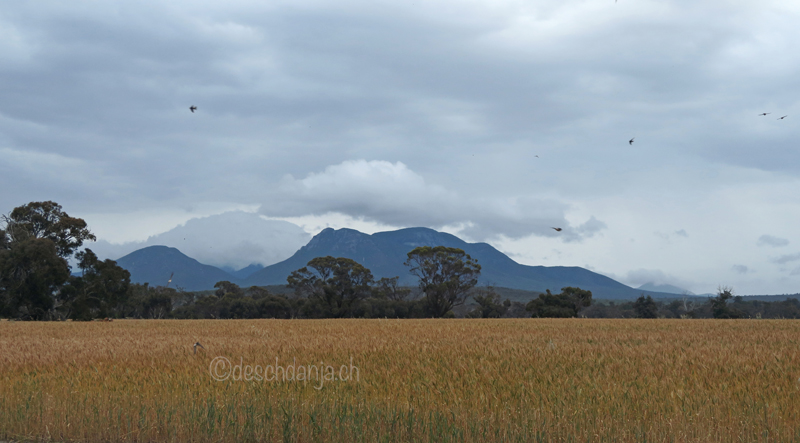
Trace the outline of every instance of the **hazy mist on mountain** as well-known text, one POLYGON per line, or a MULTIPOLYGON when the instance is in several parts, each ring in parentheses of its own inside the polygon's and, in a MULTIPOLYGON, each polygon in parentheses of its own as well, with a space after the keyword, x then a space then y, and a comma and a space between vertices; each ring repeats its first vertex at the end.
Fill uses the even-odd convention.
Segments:
POLYGON ((665 293, 684 295, 696 295, 690 291, 684 289, 673 285, 667 284, 656 284, 651 282, 642 285, 637 288, 648 291, 655 291, 665 293))
POLYGON ((86 245, 101 258, 118 259, 132 252, 149 246, 160 245, 177 248, 185 254, 205 264, 237 270, 256 263, 265 266, 279 262, 291 256, 311 239, 311 235, 305 232, 301 227, 285 221, 268 219, 258 214, 239 211, 232 211, 217 215, 193 219, 166 232, 152 236, 141 242, 129 242, 122 244, 115 244, 102 240, 86 245))

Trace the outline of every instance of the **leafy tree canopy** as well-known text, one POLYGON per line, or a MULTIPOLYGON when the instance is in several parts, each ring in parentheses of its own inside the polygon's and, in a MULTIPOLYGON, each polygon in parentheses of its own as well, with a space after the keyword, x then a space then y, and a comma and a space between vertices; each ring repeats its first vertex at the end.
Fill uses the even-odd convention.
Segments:
POLYGON ((577 317, 581 308, 590 306, 592 301, 592 295, 591 291, 581 289, 572 287, 565 287, 560 294, 553 295, 549 289, 538 297, 527 304, 526 309, 531 312, 533 317, 547 317, 564 318, 577 317))
POLYGON ((292 272, 287 279, 288 284, 296 293, 304 295, 318 303, 321 310, 320 315, 327 315, 335 317, 349 316, 357 303, 371 295, 371 285, 373 278, 371 271, 353 260, 341 257, 337 258, 328 256, 315 258, 308 262, 307 266, 292 272))
POLYGON ((658 318, 658 307, 656 303, 649 294, 648 296, 641 295, 634 303, 633 307, 637 318, 658 318))
POLYGON ((464 303, 468 291, 477 284, 481 268, 479 264, 461 249, 442 246, 431 247, 425 246, 416 248, 407 254, 407 259, 404 264, 410 267, 410 272, 419 278, 420 289, 425 293, 425 302, 430 314, 435 317, 442 317, 454 307, 464 303))
POLYGON ((728 305, 728 300, 734 298, 732 289, 727 287, 719 287, 717 296, 710 299, 711 308, 714 318, 732 319, 744 317, 744 313, 739 310, 728 305))
POLYGON ((473 297, 478 306, 466 315, 470 318, 499 318, 503 316, 511 305, 511 301, 507 299, 502 303, 500 295, 495 292, 494 288, 490 288, 477 290, 473 297))
POLYGON ((8 215, 2 216, 5 224, 5 242, 11 244, 32 238, 39 239, 49 239, 54 243, 59 256, 65 258, 69 257, 87 240, 95 241, 96 237, 88 230, 86 222, 79 218, 73 218, 63 211, 61 205, 51 201, 33 202, 16 208, 8 215))
POLYGON ((16 242, 9 248, 0 250, 0 316, 41 320, 48 319, 55 303, 53 294, 69 279, 69 267, 65 259, 58 256, 54 242, 47 239, 35 238, 27 238, 16 242))
POLYGON ((57 299, 60 305, 59 309, 68 317, 77 320, 90 320, 96 318, 113 317, 127 301, 130 287, 130 273, 116 264, 113 260, 99 260, 95 254, 89 249, 77 253, 76 257, 79 261, 78 266, 82 271, 82 275, 71 277, 69 282, 59 293, 57 299))
POLYGON ((374 294, 377 298, 383 298, 395 301, 402 301, 411 293, 410 289, 399 287, 398 284, 399 276, 388 278, 384 277, 375 283, 374 294))

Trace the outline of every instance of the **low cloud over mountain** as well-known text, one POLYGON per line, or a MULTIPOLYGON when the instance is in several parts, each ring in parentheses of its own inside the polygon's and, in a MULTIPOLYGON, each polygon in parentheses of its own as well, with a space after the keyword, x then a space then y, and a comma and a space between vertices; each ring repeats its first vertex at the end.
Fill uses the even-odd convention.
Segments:
POLYGON ((238 269, 254 264, 269 265, 286 259, 309 241, 311 236, 298 226, 285 221, 267 219, 257 214, 237 211, 206 217, 193 219, 166 232, 153 236, 142 242, 130 242, 122 244, 113 244, 102 240, 87 246, 103 258, 117 259, 134 251, 148 246, 161 245, 177 248, 188 256, 208 265, 238 269))
POLYGON ((592 216, 584 223, 573 227, 565 220, 566 204, 554 200, 522 194, 514 196, 500 196, 473 195, 468 190, 454 190, 428 182, 401 162, 355 160, 329 166, 322 172, 309 174, 301 180, 289 175, 284 176, 278 192, 272 193, 260 210, 263 214, 276 217, 292 217, 338 213, 391 226, 428 226, 434 228, 456 226, 463 235, 476 240, 485 240, 501 236, 516 239, 532 235, 545 236, 560 236, 566 241, 578 241, 585 237, 590 237, 607 226, 592 216), (557 233, 551 227, 562 227, 564 231, 557 233))

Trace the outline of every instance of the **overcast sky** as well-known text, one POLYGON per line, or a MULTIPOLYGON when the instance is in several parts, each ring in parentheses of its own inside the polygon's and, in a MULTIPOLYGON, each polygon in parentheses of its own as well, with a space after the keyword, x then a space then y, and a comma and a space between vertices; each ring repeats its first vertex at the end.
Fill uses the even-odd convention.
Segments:
POLYGON ((470 241, 486 241, 523 264, 583 266, 634 286, 650 281, 678 285, 699 294, 730 285, 737 294, 800 293, 800 100, 800 2, 715 0, 357 1, 42 1, 1 3, 0 17, 0 212, 32 201, 57 200, 70 215, 84 218, 99 238, 111 242, 143 241, 193 219, 240 209, 297 224, 313 235, 325 227, 349 227, 369 232, 415 226, 445 230, 470 241))

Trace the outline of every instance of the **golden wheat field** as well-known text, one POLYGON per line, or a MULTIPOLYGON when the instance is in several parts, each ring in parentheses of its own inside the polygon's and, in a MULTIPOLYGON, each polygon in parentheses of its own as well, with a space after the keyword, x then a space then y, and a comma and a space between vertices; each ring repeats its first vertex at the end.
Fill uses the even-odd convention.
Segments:
POLYGON ((148 321, 126 320, 110 322, 0 322, 0 440, 178 442, 284 441, 288 442, 457 441, 478 442, 519 441, 800 441, 800 321, 506 319, 502 320, 356 320, 148 321), (192 344, 198 341, 204 346, 194 354, 192 344), (227 370, 221 356, 232 363, 227 370))

